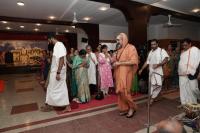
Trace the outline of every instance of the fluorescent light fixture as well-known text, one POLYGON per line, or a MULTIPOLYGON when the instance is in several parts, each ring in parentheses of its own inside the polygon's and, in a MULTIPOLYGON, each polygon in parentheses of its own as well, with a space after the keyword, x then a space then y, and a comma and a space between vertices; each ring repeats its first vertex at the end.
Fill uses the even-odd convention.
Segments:
POLYGON ((75 26, 70 26, 73 28, 75 28, 75 26))
POLYGON ((7 31, 8 30, 12 29, 10 27, 6 27, 7 31))
POLYGON ((23 29, 25 27, 22 25, 19 27, 23 29))
POLYGON ((41 24, 39 23, 35 24, 38 26, 41 26, 41 24))
POLYGON ((55 16, 49 16, 49 19, 55 19, 55 16))
POLYGON ((88 21, 92 19, 89 17, 84 17, 83 20, 88 21))
POLYGON ((6 21, 2 21, 3 24, 6 24, 8 22, 6 21))
POLYGON ((19 1, 18 3, 17 1, 17 5, 20 6, 24 6, 25 5, 24 2, 19 1))
POLYGON ((99 8, 99 10, 104 11, 108 10, 108 7, 103 6, 99 8))
POLYGON ((196 8, 197 9, 193 9, 192 12, 196 13, 200 12, 200 9, 196 8))
POLYGON ((37 28, 35 28, 34 31, 39 31, 39 29, 37 28))
POLYGON ((68 33, 70 31, 67 29, 64 31, 68 33))

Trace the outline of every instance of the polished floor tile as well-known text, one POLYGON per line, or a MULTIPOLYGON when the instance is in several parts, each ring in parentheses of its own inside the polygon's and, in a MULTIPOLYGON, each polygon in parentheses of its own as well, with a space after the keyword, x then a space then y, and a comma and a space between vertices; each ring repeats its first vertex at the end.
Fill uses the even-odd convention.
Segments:
POLYGON ((28 104, 21 105, 15 106, 13 106, 11 111, 11 115, 22 113, 34 111, 37 111, 38 110, 38 106, 37 103, 32 103, 28 104))

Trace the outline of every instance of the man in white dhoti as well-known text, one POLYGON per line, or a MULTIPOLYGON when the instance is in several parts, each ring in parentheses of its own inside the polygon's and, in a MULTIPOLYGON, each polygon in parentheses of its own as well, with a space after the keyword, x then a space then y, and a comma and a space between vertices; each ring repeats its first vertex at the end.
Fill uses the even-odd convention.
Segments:
POLYGON ((46 106, 42 107, 41 106, 41 110, 45 112, 48 111, 52 111, 54 106, 59 107, 67 107, 62 112, 71 111, 71 109, 69 105, 68 89, 66 83, 66 53, 67 55, 66 49, 63 43, 58 41, 58 40, 53 37, 49 37, 51 38, 47 40, 51 43, 54 44, 53 53, 50 71, 50 77, 49 82, 47 87, 46 100, 46 106))
POLYGON ((169 58, 169 56, 165 50, 158 47, 158 41, 156 39, 152 39, 154 40, 151 40, 151 47, 152 49, 148 55, 146 62, 144 64, 139 72, 139 74, 140 76, 142 72, 149 64, 149 77, 151 93, 151 99, 150 104, 152 104, 155 99, 159 94, 162 88, 163 76, 163 70, 162 66, 168 62, 169 58))
POLYGON ((200 50, 196 47, 194 45, 193 47, 190 39, 185 39, 182 41, 182 45, 183 51, 181 54, 179 63, 178 68, 179 77, 180 95, 181 103, 182 105, 190 103, 192 104, 196 104, 197 103, 197 99, 200 98, 200 92, 198 86, 198 82, 197 78, 199 73, 197 73, 199 64, 200 62, 200 50))
POLYGON ((86 46, 87 56, 86 54, 87 60, 89 60, 88 76, 89 81, 89 85, 90 91, 92 95, 96 92, 97 92, 97 88, 96 83, 97 85, 96 80, 96 65, 98 64, 96 55, 92 52, 92 49, 90 45, 88 45, 86 46))

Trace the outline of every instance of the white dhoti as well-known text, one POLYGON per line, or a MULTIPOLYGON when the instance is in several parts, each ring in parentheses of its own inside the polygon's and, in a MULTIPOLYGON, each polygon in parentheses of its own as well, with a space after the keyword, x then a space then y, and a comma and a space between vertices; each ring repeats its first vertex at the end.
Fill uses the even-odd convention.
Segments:
POLYGON ((149 79, 150 77, 151 88, 150 86, 151 92, 151 98, 155 99, 158 95, 160 92, 162 88, 162 78, 163 76, 159 74, 152 72, 154 73, 150 73, 149 77, 150 75, 149 79))
POLYGON ((190 103, 194 104, 197 103, 197 99, 200 98, 200 92, 198 88, 198 79, 190 80, 187 75, 194 75, 198 68, 198 66, 200 62, 200 50, 196 47, 192 47, 187 50, 181 53, 178 70, 179 76, 179 80, 180 94, 181 104, 185 104, 190 103))
POLYGON ((180 94, 181 104, 189 104, 187 103, 195 104, 197 103, 197 99, 200 98, 200 92, 198 88, 198 81, 196 80, 189 80, 187 76, 179 76, 179 82, 180 90, 180 94))
POLYGON ((162 88, 163 76, 163 70, 161 66, 155 69, 154 70, 153 65, 161 63, 165 58, 169 58, 169 56, 165 50, 158 47, 156 50, 151 50, 147 58, 147 64, 149 64, 149 78, 151 85, 150 83, 151 94, 151 98, 155 99, 158 95, 160 92, 162 88))
POLYGON ((49 83, 47 89, 46 99, 46 103, 49 105, 56 106, 64 106, 69 105, 69 101, 68 92, 66 81, 66 50, 64 44, 60 43, 62 42, 57 42, 54 47, 53 53, 51 66, 50 73, 49 83), (60 80, 56 80, 57 70, 58 72, 59 61, 61 57, 64 57, 64 66, 63 64, 62 69, 60 72, 60 80))
POLYGON ((69 105, 68 90, 67 91, 66 78, 66 73, 65 71, 60 74, 61 79, 58 82, 56 79, 56 72, 51 72, 50 75, 49 83, 47 89, 46 102, 48 105, 57 106, 64 106, 69 105))

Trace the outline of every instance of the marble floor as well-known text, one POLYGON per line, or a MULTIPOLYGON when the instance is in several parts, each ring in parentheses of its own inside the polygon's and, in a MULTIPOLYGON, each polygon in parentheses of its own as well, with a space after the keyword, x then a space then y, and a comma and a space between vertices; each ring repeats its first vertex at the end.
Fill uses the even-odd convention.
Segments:
MULTIPOLYGON (((60 115, 55 111, 50 112, 46 113, 39 111, 40 106, 44 105, 45 97, 45 91, 41 86, 36 78, 36 74, 11 74, 9 75, 0 75, 0 80, 5 80, 5 88, 4 92, 0 93, 0 132, 9 132, 13 133, 17 132, 38 133, 63 133, 74 133, 78 132, 85 133, 95 133, 93 132, 102 133, 109 133, 116 132, 116 133, 127 132, 125 133, 133 132, 131 133, 144 130, 147 116, 147 105, 146 107, 147 96, 142 96, 135 99, 136 103, 139 105, 139 109, 136 114, 132 119, 128 119, 120 116, 118 114, 116 103, 108 104, 82 110, 65 114, 60 115)), ((151 111, 151 124, 154 125, 160 121, 176 115, 181 113, 176 107, 180 104, 177 98, 179 94, 172 91, 172 94, 168 93, 164 94, 162 100, 156 103, 152 106, 151 111)))

